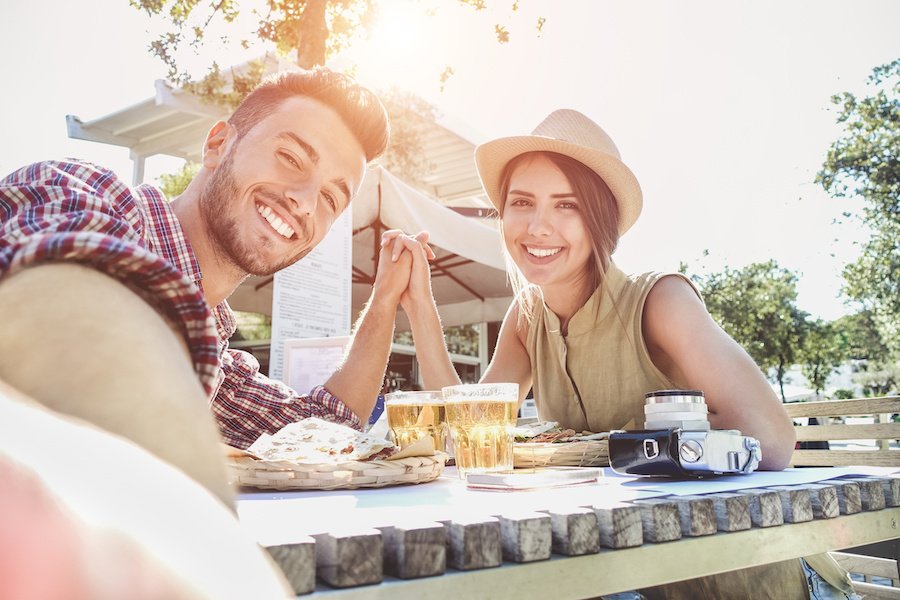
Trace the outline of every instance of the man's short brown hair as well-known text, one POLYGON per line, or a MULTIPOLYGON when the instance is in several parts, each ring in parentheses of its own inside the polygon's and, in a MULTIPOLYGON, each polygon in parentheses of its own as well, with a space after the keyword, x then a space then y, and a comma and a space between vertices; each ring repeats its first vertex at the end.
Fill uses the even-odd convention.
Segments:
POLYGON ((348 76, 323 67, 310 70, 283 72, 266 78, 243 100, 228 121, 242 137, 260 121, 274 111, 281 102, 296 96, 307 97, 318 101, 335 110, 363 148, 367 162, 372 160, 385 151, 389 141, 390 127, 386 109, 375 94, 348 76))

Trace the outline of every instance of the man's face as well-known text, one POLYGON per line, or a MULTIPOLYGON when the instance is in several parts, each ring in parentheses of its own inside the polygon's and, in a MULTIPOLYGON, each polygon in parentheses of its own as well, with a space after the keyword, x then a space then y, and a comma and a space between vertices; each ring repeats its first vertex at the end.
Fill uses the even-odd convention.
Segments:
POLYGON ((262 276, 270 275, 292 264, 310 252, 325 236, 336 219, 348 206, 351 198, 358 190, 365 172, 365 154, 358 141, 334 110, 313 99, 294 97, 281 103, 278 108, 225 149, 200 197, 200 209, 217 255, 247 273, 262 276))

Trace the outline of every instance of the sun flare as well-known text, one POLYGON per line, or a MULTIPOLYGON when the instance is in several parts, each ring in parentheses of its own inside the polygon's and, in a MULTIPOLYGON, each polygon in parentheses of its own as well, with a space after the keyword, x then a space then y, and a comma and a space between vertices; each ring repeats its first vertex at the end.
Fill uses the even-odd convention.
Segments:
POLYGON ((421 72, 436 60, 432 55, 431 46, 426 38, 430 18, 411 5, 404 3, 382 3, 376 20, 370 29, 367 38, 354 49, 353 57, 362 78, 376 81, 379 87, 401 84, 408 81, 410 75, 421 72))

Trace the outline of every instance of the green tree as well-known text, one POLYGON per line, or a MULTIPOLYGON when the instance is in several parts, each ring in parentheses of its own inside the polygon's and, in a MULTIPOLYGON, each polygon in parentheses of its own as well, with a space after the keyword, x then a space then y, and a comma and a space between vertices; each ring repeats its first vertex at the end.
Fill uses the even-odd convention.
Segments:
POLYGON ((169 174, 162 174, 159 178, 159 187, 170 201, 182 193, 199 171, 200 167, 199 163, 190 162, 186 162, 179 171, 169 174))
MULTIPOLYGON (((169 81, 212 102, 232 108, 258 83, 265 71, 262 61, 251 61, 246 71, 229 70, 227 78, 218 62, 213 62, 204 77, 197 79, 184 65, 180 57, 186 48, 199 56, 209 42, 220 47, 235 44, 249 50, 253 39, 261 41, 268 51, 281 56, 290 56, 299 67, 308 68, 325 64, 327 59, 347 47, 370 29, 378 13, 378 0, 244 0, 215 0, 209 3, 202 3, 195 0, 128 0, 131 6, 163 21, 165 30, 150 45, 150 51, 167 65, 169 81), (238 24, 251 23, 242 29, 238 24), (228 79, 232 79, 232 85, 227 85, 228 79)), ((499 44, 509 43, 510 32, 504 25, 494 24, 493 32, 499 44)), ((489 0, 456 0, 460 4, 481 12, 488 7, 489 0)), ((446 65, 440 75, 442 85, 452 76, 454 69, 446 65)), ((542 16, 536 23, 536 31, 539 36, 546 21, 542 16)), ((510 5, 512 13, 518 11, 518 0, 514 0, 510 5)))
POLYGON ((862 253, 858 260, 844 268, 845 290, 848 296, 870 310, 884 340, 895 357, 900 353, 900 235, 900 122, 900 58, 888 64, 875 68, 868 81, 873 93, 861 99, 848 92, 833 97, 832 102, 839 107, 837 122, 843 126, 843 134, 830 148, 817 180, 829 194, 837 198, 860 197, 864 202, 863 214, 844 216, 858 219, 870 229, 872 235, 862 246, 862 253))
POLYGON ((838 328, 832 323, 818 319, 806 321, 803 342, 799 355, 801 371, 818 395, 824 390, 828 378, 847 359, 847 347, 838 328))
POLYGON ((843 316, 833 322, 833 326, 844 346, 844 352, 848 359, 859 361, 865 361, 873 363, 882 363, 888 360, 890 353, 889 349, 882 337, 871 310, 863 310, 857 313, 843 316))
POLYGON ((779 266, 775 260, 762 263, 754 263, 742 269, 735 270, 727 267, 721 272, 694 278, 701 288, 710 313, 723 329, 745 348, 765 374, 773 369, 784 400, 784 377, 789 367, 798 362, 805 334, 807 314, 797 307, 797 276, 792 272, 779 266))
POLYGON ((855 381, 863 387, 863 392, 865 396, 881 396, 891 394, 896 394, 898 389, 898 383, 900 383, 900 361, 896 362, 888 363, 873 366, 856 374, 855 381))
POLYGON ((421 186, 423 177, 434 169, 434 165, 428 161, 427 156, 423 151, 426 126, 435 121, 439 116, 436 106, 412 93, 392 88, 379 94, 388 112, 391 125, 391 142, 387 152, 377 160, 387 169, 411 184, 421 186))

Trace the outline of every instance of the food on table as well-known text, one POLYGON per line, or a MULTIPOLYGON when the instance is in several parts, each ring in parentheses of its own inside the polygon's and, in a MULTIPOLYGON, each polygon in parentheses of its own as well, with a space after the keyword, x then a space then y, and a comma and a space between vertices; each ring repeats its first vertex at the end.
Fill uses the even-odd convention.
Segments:
POLYGON ((597 433, 588 431, 577 432, 571 429, 563 429, 558 422, 546 421, 523 426, 519 426, 514 429, 514 438, 516 443, 559 443, 600 440, 608 438, 608 432, 601 432, 597 433))
POLYGON ((345 426, 315 418, 309 418, 285 426, 273 435, 263 434, 246 450, 261 459, 273 461, 279 460, 317 464, 321 463, 372 460, 386 458, 398 451, 392 442, 345 426))

